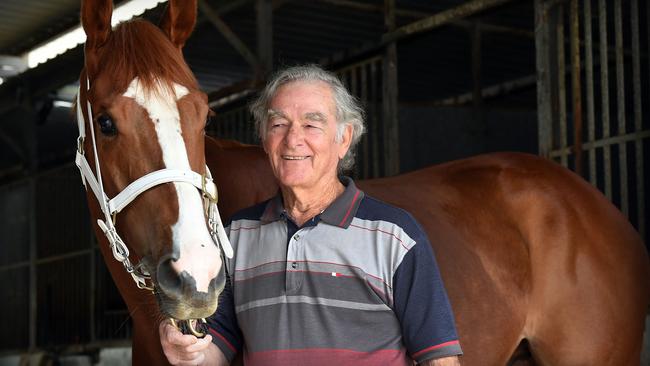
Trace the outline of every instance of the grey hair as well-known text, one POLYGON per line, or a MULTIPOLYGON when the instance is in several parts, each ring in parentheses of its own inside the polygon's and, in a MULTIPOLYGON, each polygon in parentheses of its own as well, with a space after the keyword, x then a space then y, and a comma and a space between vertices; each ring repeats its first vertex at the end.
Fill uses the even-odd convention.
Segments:
POLYGON ((348 125, 352 126, 352 136, 350 146, 346 154, 338 164, 338 173, 349 170, 354 166, 355 148, 365 130, 365 113, 357 98, 350 94, 336 75, 314 64, 307 65, 290 67, 279 71, 274 74, 256 99, 249 105, 250 111, 254 118, 257 132, 260 139, 264 141, 267 128, 269 105, 279 88, 285 84, 296 81, 321 81, 327 83, 331 88, 336 109, 337 129, 336 141, 342 141, 343 133, 348 125))

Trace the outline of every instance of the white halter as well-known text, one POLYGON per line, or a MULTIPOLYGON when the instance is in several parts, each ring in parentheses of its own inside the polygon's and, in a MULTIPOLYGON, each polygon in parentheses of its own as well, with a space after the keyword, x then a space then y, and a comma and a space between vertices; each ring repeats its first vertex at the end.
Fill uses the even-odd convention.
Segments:
MULTIPOLYGON (((146 282, 150 279, 150 275, 140 262, 133 267, 129 259, 129 250, 116 231, 115 224, 116 215, 139 195, 152 187, 165 183, 174 182, 191 184, 202 192, 209 231, 213 240, 227 258, 232 258, 233 250, 224 229, 217 207, 217 188, 212 179, 211 174, 207 166, 205 176, 190 170, 186 171, 171 169, 163 169, 147 174, 131 183, 121 192, 110 200, 104 191, 97 150, 90 102, 86 100, 87 114, 91 120, 88 124, 90 128, 97 177, 95 177, 84 154, 85 126, 85 121, 80 100, 81 84, 77 96, 77 119, 79 131, 78 144, 75 162, 80 171, 83 185, 86 189, 90 186, 99 203, 106 220, 97 219, 97 223, 107 237, 115 259, 120 262, 131 275, 139 288, 153 290, 153 285, 146 282)), ((89 81, 86 77, 86 92, 90 89, 89 81)))

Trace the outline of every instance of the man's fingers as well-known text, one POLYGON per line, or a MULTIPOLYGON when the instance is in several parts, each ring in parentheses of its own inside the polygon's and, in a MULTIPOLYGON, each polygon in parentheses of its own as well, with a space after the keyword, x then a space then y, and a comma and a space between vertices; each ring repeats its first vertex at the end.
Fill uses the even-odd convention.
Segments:
POLYGON ((192 335, 184 334, 175 327, 169 323, 164 325, 163 332, 167 341, 171 344, 175 346, 179 346, 184 347, 189 346, 195 343, 199 339, 192 335))
POLYGON ((198 339, 197 342, 185 348, 186 353, 187 352, 200 352, 206 349, 211 344, 212 340, 212 339, 211 335, 207 335, 207 336, 201 339, 198 339))

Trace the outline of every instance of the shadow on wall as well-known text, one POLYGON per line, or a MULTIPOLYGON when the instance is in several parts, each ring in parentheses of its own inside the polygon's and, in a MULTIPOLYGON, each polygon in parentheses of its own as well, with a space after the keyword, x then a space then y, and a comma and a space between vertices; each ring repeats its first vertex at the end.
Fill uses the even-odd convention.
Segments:
POLYGON ((400 160, 402 173, 430 165, 463 158, 484 153, 502 151, 516 151, 537 154, 538 148, 536 110, 496 109, 484 109, 478 117, 472 108, 444 107, 440 108, 422 107, 401 107, 399 112, 401 153, 400 160))

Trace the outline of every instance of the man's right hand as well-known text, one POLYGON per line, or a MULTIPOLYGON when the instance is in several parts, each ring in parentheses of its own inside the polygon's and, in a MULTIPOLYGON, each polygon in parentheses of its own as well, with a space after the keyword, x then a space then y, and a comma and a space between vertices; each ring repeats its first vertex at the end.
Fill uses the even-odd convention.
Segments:
POLYGON ((212 335, 206 335, 202 340, 192 335, 184 334, 170 323, 172 322, 168 319, 161 322, 159 328, 160 339, 164 353, 169 361, 172 365, 187 366, 194 366, 204 364, 217 354, 213 352, 219 351, 217 347, 212 344, 212 335))

